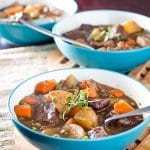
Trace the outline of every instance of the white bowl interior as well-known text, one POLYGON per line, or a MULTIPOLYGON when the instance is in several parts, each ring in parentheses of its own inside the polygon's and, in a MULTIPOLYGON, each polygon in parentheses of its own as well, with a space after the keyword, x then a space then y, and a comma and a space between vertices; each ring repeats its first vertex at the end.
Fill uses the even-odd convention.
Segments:
MULTIPOLYGON (((69 16, 75 13, 76 12, 78 7, 76 2, 73 0, 5 0, 5 3, 4 1, 0 1, 0 9, 7 7, 11 5, 16 2, 18 2, 22 4, 35 4, 40 3, 45 4, 50 7, 53 6, 60 9, 65 11, 67 16, 69 16)), ((40 23, 42 21, 44 21, 44 19, 41 20, 39 19, 36 20, 38 24, 40 20, 40 23)), ((45 19, 47 22, 51 20, 48 19, 45 19)), ((44 23, 46 23, 45 21, 44 23)))
POLYGON ((109 24, 121 24, 126 21, 130 20, 134 20, 135 21, 142 27, 147 30, 150 30, 150 18, 142 15, 130 12, 114 10, 95 10, 93 11, 87 11, 79 13, 76 14, 70 17, 68 17, 62 20, 55 25, 54 32, 58 34, 62 34, 63 33, 74 29, 79 27, 82 24, 102 25, 109 24))
POLYGON ((10 115, 11 113, 12 117, 16 117, 14 111, 14 106, 17 105, 20 100, 21 99, 25 96, 29 94, 33 93, 35 85, 39 82, 42 81, 49 79, 55 79, 58 81, 62 80, 60 79, 65 79, 68 75, 72 74, 76 76, 79 81, 89 79, 93 79, 101 83, 103 83, 110 86, 121 89, 129 96, 135 100, 138 104, 140 103, 139 107, 143 107, 149 105, 150 96, 150 92, 140 83, 130 78, 115 72, 108 71, 96 69, 68 69, 64 70, 60 70, 51 72, 44 73, 28 79, 23 82, 24 83, 19 84, 15 90, 13 92, 9 100, 8 105, 10 109, 10 115))

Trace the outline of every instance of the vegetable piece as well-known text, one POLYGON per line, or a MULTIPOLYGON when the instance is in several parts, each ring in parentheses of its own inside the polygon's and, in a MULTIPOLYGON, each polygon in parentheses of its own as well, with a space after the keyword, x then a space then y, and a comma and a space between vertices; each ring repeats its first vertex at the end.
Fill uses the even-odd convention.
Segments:
POLYGON ((88 87, 88 83, 87 80, 86 80, 82 81, 82 83, 80 85, 81 89, 84 89, 88 87))
POLYGON ((124 94, 125 93, 121 90, 117 89, 113 89, 109 92, 114 96, 117 97, 122 97, 124 94))
POLYGON ((35 90, 35 92, 41 94, 45 94, 52 90, 54 90, 54 88, 55 88, 57 84, 55 80, 50 80, 48 81, 40 82, 36 85, 35 90))
POLYGON ((37 9, 35 6, 36 5, 27 5, 24 10, 24 13, 31 13, 37 9))
POLYGON ((134 21, 128 21, 124 23, 123 22, 123 27, 125 31, 129 34, 131 34, 141 31, 141 27, 134 21))
POLYGON ((80 111, 76 113, 74 117, 75 121, 85 129, 87 130, 92 129, 92 128, 97 126, 97 117, 95 111, 90 107, 83 107, 80 111))
POLYGON ((65 82, 68 88, 74 88, 78 83, 77 79, 72 75, 69 75, 66 80, 65 82))
POLYGON ((65 118, 64 118, 67 112, 68 114, 70 112, 70 115, 73 116, 74 116, 74 115, 78 110, 79 109, 73 107, 78 107, 78 108, 81 107, 79 108, 83 107, 87 107, 88 105, 87 94, 87 90, 80 90, 79 94, 76 96, 74 94, 74 97, 69 97, 69 101, 67 102, 66 107, 64 110, 63 115, 63 120, 65 120, 65 118), (76 110, 71 111, 71 112, 69 111, 73 108, 76 110))
POLYGON ((60 130, 60 128, 46 128, 43 130, 42 131, 43 134, 52 135, 57 134, 60 130))
POLYGON ((69 112, 69 116, 74 117, 75 114, 82 109, 82 107, 76 106, 75 106, 72 108, 71 109, 69 112))
POLYGON ((134 109, 132 106, 125 101, 123 100, 119 100, 119 102, 115 103, 114 106, 114 111, 117 113, 125 113, 133 111, 134 109))
POLYGON ((18 12, 19 12, 23 10, 23 6, 21 5, 15 5, 17 6, 13 6, 7 9, 6 12, 6 13, 8 16, 13 15, 18 12))
MULTIPOLYGON (((119 25, 121 24, 115 24, 117 25, 113 25, 109 33, 108 34, 108 39, 110 39, 114 41, 115 40, 116 41, 117 40, 118 41, 123 40, 123 41, 127 38, 127 34, 124 29, 123 26, 119 25)), ((115 48, 115 43, 113 44, 114 46, 115 48)))
POLYGON ((142 36, 138 36, 136 40, 137 44, 138 44, 142 47, 150 46, 150 38, 149 38, 142 36))
POLYGON ((92 98, 96 98, 98 95, 96 89, 93 87, 89 87, 88 90, 88 97, 92 98))
POLYGON ((76 121, 72 118, 69 118, 67 122, 65 123, 68 124, 74 124, 75 122, 76 121))
POLYGON ((27 96, 24 98, 25 103, 32 105, 33 103, 33 105, 37 103, 37 100, 31 97, 27 96))
POLYGON ((66 124, 62 129, 60 132, 63 137, 71 138, 76 139, 80 139, 84 137, 85 136, 85 132, 83 128, 79 125, 75 124, 66 124))
POLYGON ((106 35, 106 31, 104 29, 101 33, 100 28, 94 28, 91 34, 90 33, 90 38, 94 40, 95 41, 99 41, 99 42, 103 41, 106 35))
POLYGON ((99 35, 101 33, 100 28, 96 27, 98 28, 94 28, 91 34, 92 35, 99 35))
POLYGON ((7 18, 7 14, 3 12, 0 12, 0 18, 7 18))
POLYGON ((134 47, 136 44, 135 40, 134 40, 130 38, 125 42, 125 45, 130 47, 134 47))
POLYGON ((73 96, 73 94, 69 92, 61 90, 54 90, 56 91, 51 91, 49 94, 49 98, 50 96, 51 100, 53 100, 55 107, 58 111, 59 113, 63 113, 64 109, 65 111, 66 104, 67 104, 69 100, 68 97, 72 98, 73 96))
POLYGON ((29 14, 29 16, 33 19, 38 18, 40 14, 39 10, 37 9, 34 10, 34 11, 29 14))
POLYGON ((32 117, 32 109, 30 105, 28 104, 24 105, 16 105, 14 108, 15 114, 16 112, 17 117, 21 117, 30 118, 32 117))

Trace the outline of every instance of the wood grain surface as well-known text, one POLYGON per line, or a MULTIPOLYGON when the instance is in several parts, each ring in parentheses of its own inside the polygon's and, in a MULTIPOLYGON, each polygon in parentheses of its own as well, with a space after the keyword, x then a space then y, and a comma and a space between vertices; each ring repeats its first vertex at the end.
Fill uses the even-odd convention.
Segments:
MULTIPOLYGON (((11 90, 12 90, 17 83, 26 78, 32 75, 43 72, 49 70, 53 70, 63 68, 77 67, 77 65, 73 62, 67 59, 57 50, 55 45, 50 45, 38 46, 24 47, 16 48, 0 51, 0 106, 0 149, 3 150, 30 150, 37 150, 37 148, 36 148, 32 145, 22 136, 15 129, 15 133, 14 131, 14 127, 8 114, 7 107, 7 100, 11 90)), ((131 150, 135 148, 136 146, 137 150, 145 150, 140 148, 146 147, 146 149, 150 145, 149 126, 139 138, 138 141, 139 145, 135 141, 130 147, 131 150)), ((142 73, 142 79, 140 76, 140 81, 145 80, 144 84, 148 86, 150 85, 146 83, 149 83, 149 78, 144 79, 149 71, 149 68, 145 73, 145 68, 146 67, 142 66, 136 69, 131 73, 129 75, 138 79, 136 74, 142 73), (144 72, 140 70, 140 69, 144 70, 144 72)), ((145 66, 149 66, 148 62, 145 66)))

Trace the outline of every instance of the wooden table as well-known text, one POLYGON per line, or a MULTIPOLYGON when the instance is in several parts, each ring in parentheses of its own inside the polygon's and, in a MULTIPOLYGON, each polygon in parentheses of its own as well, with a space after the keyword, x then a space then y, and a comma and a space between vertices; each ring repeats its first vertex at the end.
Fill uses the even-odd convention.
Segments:
MULTIPOLYGON (((17 144, 18 150, 27 150, 22 146, 25 145, 30 145, 27 141, 23 140, 21 136, 17 133, 18 134, 14 134, 14 127, 8 114, 7 107, 7 102, 10 91, 14 88, 17 83, 26 78, 35 74, 43 72, 49 70, 64 68, 68 67, 67 68, 76 66, 77 65, 73 62, 68 60, 57 50, 56 49, 55 51, 56 47, 54 44, 39 46, 23 47, 8 49, 0 51, 0 106, 0 150, 10 150, 17 149, 16 146, 17 144), (19 148, 22 147, 21 149, 19 148), (16 141, 16 145, 15 144, 16 141)), ((130 75, 141 81, 149 87, 150 87, 150 78, 149 80, 150 74, 150 62, 144 67, 142 66, 138 68, 133 72, 130 75), (144 74, 144 79, 143 77, 144 74)), ((149 133, 149 129, 147 129, 145 134, 144 132, 144 136, 140 137, 140 141, 144 139, 149 133)), ((138 144, 134 143, 131 147, 134 147, 138 144)), ((135 150, 139 150, 141 149, 137 149, 135 150)))

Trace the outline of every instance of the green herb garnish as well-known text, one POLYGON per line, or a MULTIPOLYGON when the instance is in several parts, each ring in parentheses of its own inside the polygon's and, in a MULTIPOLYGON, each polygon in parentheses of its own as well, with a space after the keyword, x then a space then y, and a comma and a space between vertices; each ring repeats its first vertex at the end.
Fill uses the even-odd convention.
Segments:
POLYGON ((66 108, 63 113, 62 117, 65 122, 65 116, 71 109, 72 108, 76 106, 83 107, 87 107, 89 103, 93 103, 101 100, 99 99, 92 101, 91 101, 87 99, 89 94, 88 92, 88 88, 84 90, 80 90, 78 95, 73 97, 68 96, 67 99, 68 103, 66 104, 66 108))
POLYGON ((66 104, 66 108, 63 113, 63 120, 65 120, 65 116, 71 109, 72 108, 76 106, 83 107, 87 107, 88 105, 87 94, 87 90, 80 90, 78 95, 73 97, 68 96, 67 99, 68 103, 66 104))

